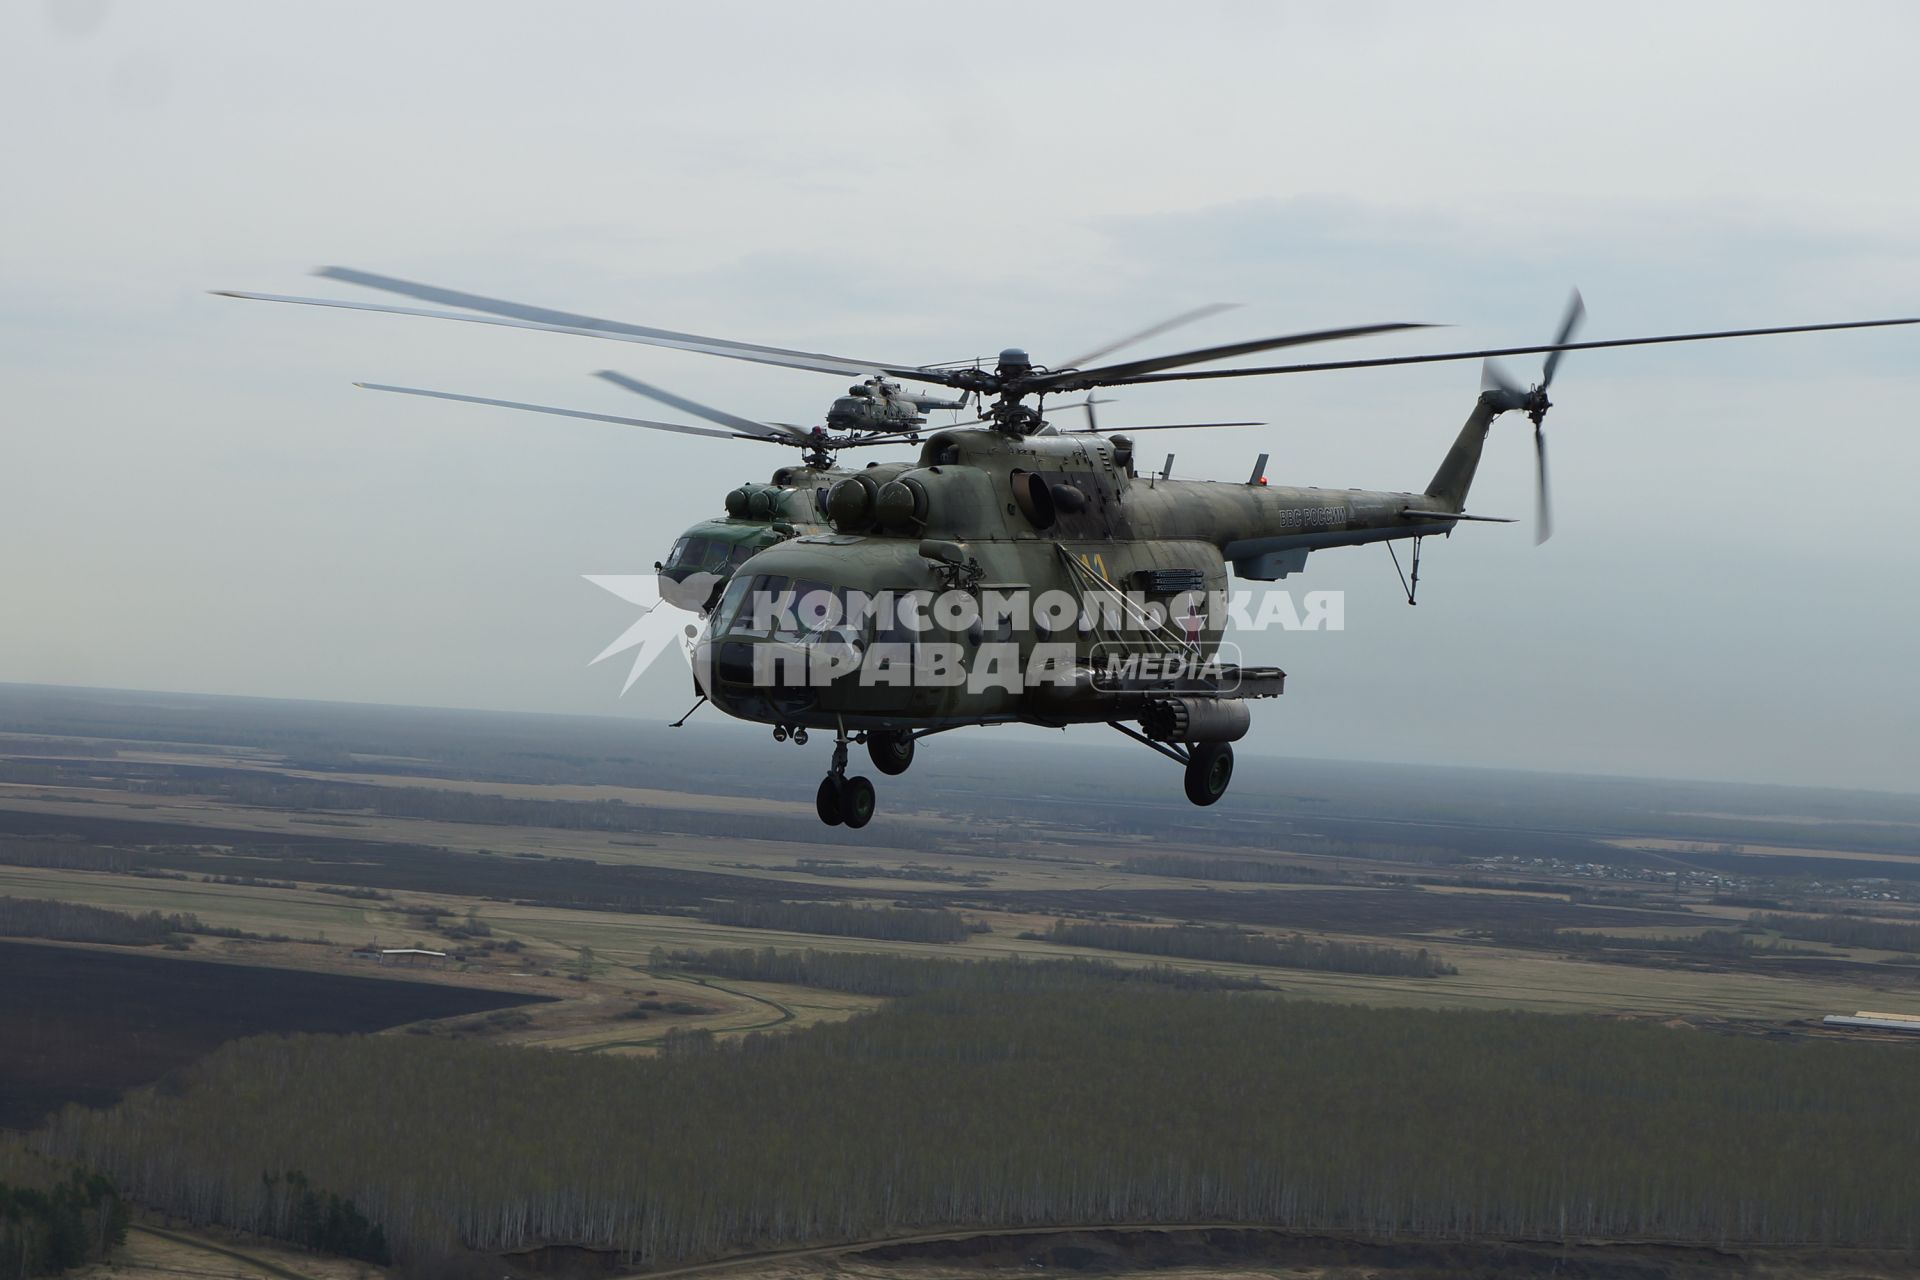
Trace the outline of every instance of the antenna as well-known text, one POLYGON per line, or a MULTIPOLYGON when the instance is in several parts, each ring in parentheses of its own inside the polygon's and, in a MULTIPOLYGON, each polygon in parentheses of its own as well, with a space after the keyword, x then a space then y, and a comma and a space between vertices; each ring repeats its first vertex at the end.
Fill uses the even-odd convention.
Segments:
POLYGON ((1264 452, 1258 456, 1248 481, 1248 485, 1262 485, 1266 483, 1265 472, 1269 459, 1269 454, 1264 452))
POLYGON ((1162 471, 1159 478, 1164 480, 1170 478, 1171 472, 1175 457, 1174 453, 1169 453, 1166 458, 1162 471))

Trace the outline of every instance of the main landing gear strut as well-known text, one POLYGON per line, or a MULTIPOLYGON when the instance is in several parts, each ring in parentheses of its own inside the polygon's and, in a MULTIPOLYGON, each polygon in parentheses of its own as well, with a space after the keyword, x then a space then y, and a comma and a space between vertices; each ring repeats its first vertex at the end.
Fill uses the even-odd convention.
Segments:
MULTIPOLYGON (((854 736, 843 728, 837 733, 831 767, 816 793, 816 809, 821 820, 829 826, 844 825, 853 830, 868 824, 875 810, 876 801, 873 783, 864 776, 848 777, 846 773, 850 742, 857 741, 864 743, 874 767, 884 774, 894 776, 905 773, 914 759, 915 736, 905 730, 873 730, 854 736)), ((796 731, 793 735, 796 742, 804 742, 804 731, 796 731)))
POLYGON ((816 795, 816 809, 821 821, 829 826, 844 825, 851 829, 863 828, 870 821, 875 809, 876 799, 873 784, 864 776, 847 777, 846 772, 849 735, 842 729, 837 736, 830 771, 822 781, 816 795))
POLYGON ((1217 802, 1228 789, 1234 769, 1234 752, 1229 742, 1201 742, 1183 745, 1158 741, 1120 722, 1110 720, 1108 726, 1183 765, 1186 797, 1196 806, 1209 806, 1217 802))

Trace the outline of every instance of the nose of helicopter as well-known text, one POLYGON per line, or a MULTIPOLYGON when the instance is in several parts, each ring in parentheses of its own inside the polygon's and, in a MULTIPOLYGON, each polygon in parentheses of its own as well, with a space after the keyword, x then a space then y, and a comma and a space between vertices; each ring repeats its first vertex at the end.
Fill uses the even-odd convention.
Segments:
POLYGON ((656 584, 661 599, 668 604, 691 613, 702 613, 708 608, 725 580, 718 574, 698 570, 663 567, 656 572, 656 584))

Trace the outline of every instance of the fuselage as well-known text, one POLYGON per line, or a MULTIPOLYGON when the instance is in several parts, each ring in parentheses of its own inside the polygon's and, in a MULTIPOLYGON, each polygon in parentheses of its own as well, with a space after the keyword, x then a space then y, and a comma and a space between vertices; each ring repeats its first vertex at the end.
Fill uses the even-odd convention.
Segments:
POLYGON ((1070 648, 1071 663, 1086 669, 1106 645, 1188 650, 1204 658, 1217 654, 1226 618, 1196 602, 1227 589, 1229 574, 1269 581, 1298 569, 1313 549, 1445 532, 1445 503, 1424 494, 1175 480, 1135 475, 1127 449, 1096 435, 1011 436, 989 429, 959 429, 929 437, 913 462, 877 464, 840 476, 825 497, 832 528, 779 541, 744 560, 710 619, 695 656, 703 691, 728 714, 773 724, 881 728, 1028 720, 1049 723, 1112 718, 1114 707, 1087 693, 1085 677, 1037 687, 996 670, 962 684, 920 681, 917 663, 937 648, 968 663, 1011 653, 1023 672, 1043 656, 1051 664, 1070 648), (1087 604, 1127 595, 1165 620, 1137 635, 1043 615, 1036 597, 1051 591, 1087 604), (855 650, 868 658, 893 645, 905 645, 910 661, 906 680, 808 676, 786 657, 833 648, 828 669, 855 650), (908 629, 891 617, 850 618, 849 600, 937 598, 958 590, 983 604, 977 618, 953 609, 908 629), (837 621, 825 623, 828 611, 784 616, 779 606, 817 597, 838 600, 837 621), (1027 594, 1027 610, 998 607, 1015 593, 1027 594))

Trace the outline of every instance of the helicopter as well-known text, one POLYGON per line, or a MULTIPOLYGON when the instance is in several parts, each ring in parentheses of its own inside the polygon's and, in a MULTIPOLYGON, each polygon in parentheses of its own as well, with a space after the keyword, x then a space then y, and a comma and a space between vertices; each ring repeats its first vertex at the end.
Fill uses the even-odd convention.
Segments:
POLYGON ((829 430, 881 432, 909 431, 926 423, 926 411, 943 409, 956 410, 965 408, 966 396, 951 400, 925 395, 909 395, 901 383, 877 375, 849 387, 846 395, 835 399, 826 416, 826 425, 829 430))
POLYGON ((1536 541, 1552 534, 1544 424, 1556 375, 1567 351, 1909 325, 1918 317, 1575 341, 1586 307, 1576 291, 1549 344, 1210 369, 1189 367, 1264 351, 1428 328, 1407 321, 1329 328, 1102 365, 1085 358, 1049 368, 1012 346, 992 362, 945 366, 872 361, 630 325, 331 267, 320 274, 459 309, 450 311, 251 293, 233 297, 421 315, 631 341, 791 368, 920 382, 972 394, 981 417, 928 433, 911 460, 873 464, 813 490, 827 529, 786 537, 738 564, 694 643, 696 705, 771 726, 776 741, 807 742, 809 729, 834 733, 831 764, 816 793, 816 813, 825 824, 863 828, 877 809, 873 782, 847 772, 851 745, 861 745, 880 774, 905 773, 922 738, 962 727, 1014 723, 1056 728, 1102 723, 1182 766, 1187 799, 1204 807, 1222 799, 1234 773, 1233 745, 1250 730, 1252 702, 1282 696, 1285 671, 1226 660, 1223 597, 1229 577, 1270 582, 1300 571, 1315 550, 1410 540, 1415 600, 1420 540, 1470 523, 1513 521, 1468 512, 1465 505, 1494 421, 1515 412, 1531 422, 1536 462, 1536 541), (1480 359, 1481 391, 1423 491, 1333 490, 1268 484, 1263 455, 1244 482, 1173 479, 1170 465, 1143 475, 1129 434, 1061 430, 1045 419, 1044 398, 1097 388, 1480 359), (1529 353, 1545 356, 1538 382, 1523 386, 1495 361, 1529 353))

